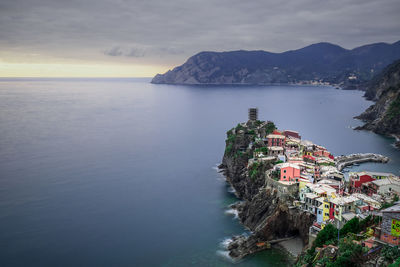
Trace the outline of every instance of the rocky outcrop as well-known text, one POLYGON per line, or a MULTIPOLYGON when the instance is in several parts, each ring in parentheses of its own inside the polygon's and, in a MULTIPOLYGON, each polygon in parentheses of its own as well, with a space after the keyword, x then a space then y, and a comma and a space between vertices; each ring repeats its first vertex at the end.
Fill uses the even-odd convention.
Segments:
MULTIPOLYGON (((226 147, 222 163, 219 167, 222 169, 227 180, 235 190, 235 193, 238 198, 245 200, 251 200, 258 191, 260 187, 264 185, 265 180, 261 175, 257 175, 253 177, 250 177, 247 172, 247 167, 248 161, 257 145, 254 141, 255 137, 259 134, 263 134, 267 131, 272 131, 276 126, 271 122, 255 122, 249 121, 246 123, 239 124, 227 132, 226 147)), ((269 169, 273 166, 271 162, 266 162, 259 165, 258 173, 260 174, 269 169)))
POLYGON ((314 221, 315 217, 292 206, 293 201, 296 196, 297 185, 287 186, 281 185, 270 177, 271 174, 272 162, 258 162, 256 170, 253 165, 247 167, 248 157, 242 155, 251 155, 258 144, 253 142, 253 138, 249 136, 249 132, 257 134, 268 126, 266 122, 259 126, 251 125, 249 122, 236 129, 231 129, 228 133, 227 146, 222 163, 220 167, 223 168, 228 181, 236 191, 237 196, 244 201, 234 205, 234 208, 238 210, 239 218, 242 224, 254 233, 248 237, 243 236, 235 237, 229 247, 231 257, 236 258, 241 258, 249 254, 265 249, 268 246, 260 246, 260 244, 266 243, 272 240, 283 239, 295 236, 300 236, 305 244, 308 242, 308 233, 309 227, 314 221), (235 156, 240 150, 242 156, 235 156))
MULTIPOLYGON (((369 130, 379 134, 394 136, 398 138, 400 135, 400 60, 392 64, 373 80, 367 89, 365 96, 369 99, 377 102, 374 105, 370 106, 366 111, 356 118, 363 120, 366 124, 355 129, 360 130, 369 130)), ((400 148, 400 143, 397 139, 397 144, 400 148)))
POLYGON ((297 83, 303 81, 322 81, 334 84, 338 84, 346 88, 354 88, 372 78, 372 71, 378 72, 395 60, 400 58, 400 42, 392 44, 377 43, 348 50, 336 45, 328 43, 318 43, 296 50, 279 53, 274 53, 263 51, 255 51, 201 52, 191 57, 183 64, 163 74, 157 74, 151 82, 157 84, 278 84, 297 83))

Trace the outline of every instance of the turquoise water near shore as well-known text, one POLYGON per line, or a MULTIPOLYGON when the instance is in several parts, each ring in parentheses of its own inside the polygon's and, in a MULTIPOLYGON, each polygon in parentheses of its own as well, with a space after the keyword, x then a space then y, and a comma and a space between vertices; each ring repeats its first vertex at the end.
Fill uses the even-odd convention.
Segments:
MULTIPOLYGON (((361 91, 343 91, 328 87, 294 86, 179 86, 150 84, 148 79, 0 79, 0 229, 0 261, 2 266, 231 266, 231 262, 225 258, 221 244, 232 235, 246 232, 234 217, 226 212, 228 205, 236 201, 223 179, 215 168, 222 158, 226 131, 247 118, 247 107, 259 107, 260 119, 273 120, 279 128, 297 130, 306 139, 325 146, 336 155, 360 152, 371 152, 385 154, 393 159, 387 164, 364 164, 351 169, 400 172, 400 151, 392 147, 393 139, 367 132, 351 130, 362 123, 352 118, 372 104, 363 98, 361 91)), ((289 264, 286 254, 278 250, 270 250, 250 256, 235 266, 285 266, 289 264)))

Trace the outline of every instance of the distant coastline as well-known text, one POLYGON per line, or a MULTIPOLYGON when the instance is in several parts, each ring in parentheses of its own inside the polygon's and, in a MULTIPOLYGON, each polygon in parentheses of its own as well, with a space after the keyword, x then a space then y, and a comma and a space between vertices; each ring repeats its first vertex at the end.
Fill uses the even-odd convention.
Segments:
POLYGON ((225 85, 234 84, 258 85, 275 84, 313 84, 313 83, 338 86, 345 89, 359 89, 377 73, 395 60, 400 59, 400 41, 392 44, 380 43, 367 45, 348 50, 336 45, 328 43, 318 43, 296 50, 279 53, 274 53, 263 51, 249 51, 243 50, 224 52, 201 52, 191 57, 183 64, 163 74, 157 74, 150 83, 159 84, 185 84, 190 85, 199 84, 210 85, 221 84, 225 85))

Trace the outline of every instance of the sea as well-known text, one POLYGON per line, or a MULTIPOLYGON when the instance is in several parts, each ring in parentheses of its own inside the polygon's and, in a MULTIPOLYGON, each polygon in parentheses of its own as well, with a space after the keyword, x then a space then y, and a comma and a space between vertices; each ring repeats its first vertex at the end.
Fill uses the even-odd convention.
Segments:
POLYGON ((324 146, 335 155, 364 152, 380 153, 391 158, 388 164, 370 163, 352 167, 346 171, 364 170, 400 173, 400 151, 393 146, 394 139, 365 131, 357 131, 353 128, 363 123, 353 118, 373 103, 363 98, 363 92, 342 90, 327 86, 209 86, 159 85, 151 84, 149 78, 121 79, 4 79, 0 80, 0 266, 288 266, 292 263, 286 252, 278 249, 266 250, 234 263, 228 256, 226 245, 233 235, 250 234, 239 222, 234 211, 230 210, 229 205, 238 201, 217 168, 222 159, 225 146, 226 131, 247 119, 248 107, 258 107, 260 120, 272 120, 279 128, 299 131, 303 138, 324 146))

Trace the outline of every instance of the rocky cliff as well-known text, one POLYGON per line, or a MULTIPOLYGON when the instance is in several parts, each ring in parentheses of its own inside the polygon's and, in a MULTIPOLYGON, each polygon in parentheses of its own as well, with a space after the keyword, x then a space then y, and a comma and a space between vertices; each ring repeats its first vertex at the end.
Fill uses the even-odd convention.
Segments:
MULTIPOLYGON (((368 108, 364 113, 357 117, 365 122, 365 125, 356 129, 361 129, 370 130, 379 134, 400 136, 400 59, 383 70, 382 73, 377 76, 372 80, 367 89, 365 95, 367 99, 374 100, 376 103, 368 108)), ((400 142, 397 142, 397 146, 400 147, 400 142)))
POLYGON ((301 81, 320 80, 334 84, 340 84, 345 87, 355 87, 360 84, 371 79, 373 75, 395 60, 400 58, 400 41, 393 44, 380 43, 363 46, 350 50, 328 43, 318 43, 296 50, 279 53, 272 53, 264 51, 254 51, 202 52, 190 57, 187 62, 163 74, 158 74, 153 78, 152 83, 177 84, 261 84, 284 83, 296 83, 301 81))
POLYGON ((235 237, 233 242, 229 245, 230 255, 235 258, 240 258, 266 248, 261 244, 273 240, 296 236, 300 236, 305 244, 308 242, 308 231, 309 227, 315 219, 313 215, 304 212, 292 206, 293 201, 296 193, 290 194, 289 192, 293 189, 295 193, 297 188, 281 188, 277 182, 270 178, 273 174, 271 171, 273 164, 277 159, 272 159, 260 162, 249 160, 254 151, 261 146, 255 139, 256 136, 272 132, 276 126, 271 122, 253 122, 249 121, 245 124, 241 124, 227 132, 226 148, 222 163, 219 167, 224 170, 227 180, 236 191, 236 195, 243 201, 233 206, 239 213, 239 218, 242 224, 252 231, 253 235, 246 237, 243 236, 235 237))

